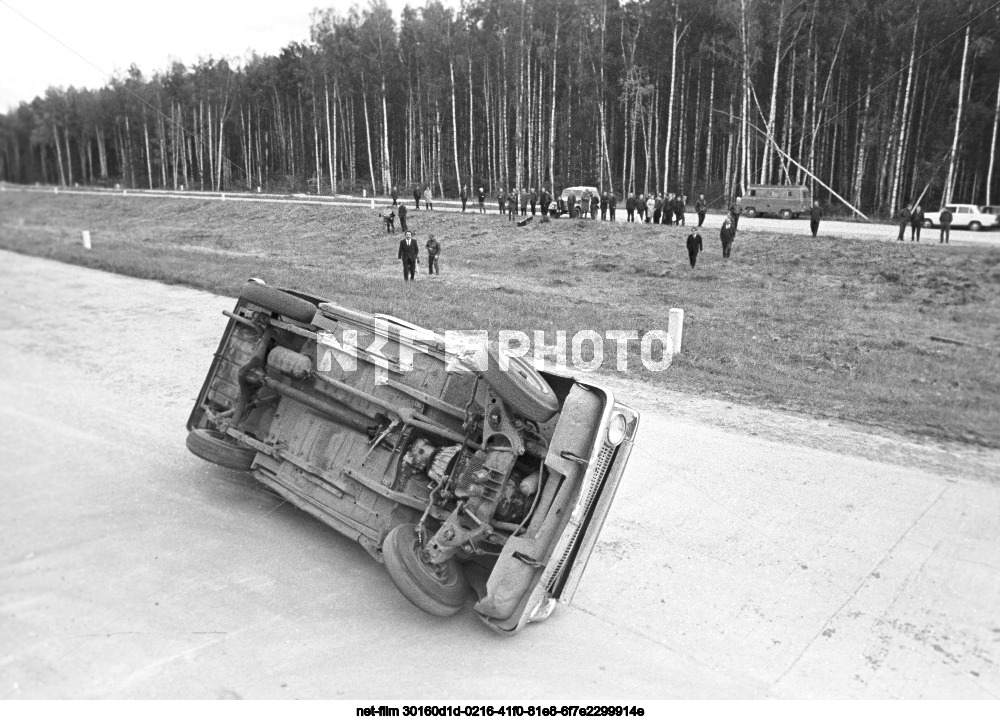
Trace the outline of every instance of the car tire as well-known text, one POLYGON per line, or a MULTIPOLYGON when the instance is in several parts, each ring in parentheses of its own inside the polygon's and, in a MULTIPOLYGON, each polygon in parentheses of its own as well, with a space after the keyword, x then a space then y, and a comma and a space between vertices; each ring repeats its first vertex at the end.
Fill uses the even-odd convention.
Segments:
POLYGON ((190 431, 186 440, 186 446, 195 455, 202 459, 233 470, 244 471, 249 471, 256 455, 256 450, 239 445, 217 430, 197 428, 190 431))
POLYGON ((749 207, 744 210, 744 215, 751 218, 756 217, 758 214, 755 208, 749 207))
POLYGON ((465 605, 468 592, 468 584, 461 568, 453 558, 441 564, 430 564, 421 559, 415 524, 403 524, 392 529, 384 539, 382 547, 383 559, 392 581, 405 598, 423 611, 436 616, 445 617, 453 615, 465 605))
POLYGON ((979 232, 982 228, 982 224, 977 221, 973 221, 969 223, 968 229, 973 232, 979 232))
POLYGON ((499 355, 499 345, 490 342, 488 350, 488 363, 483 375, 486 381, 497 394, 520 415, 529 420, 542 423, 552 418, 559 409, 558 399, 549 385, 532 364, 519 357, 508 357, 508 371, 501 370, 499 355))
POLYGON ((923 228, 932 228, 934 227, 933 223, 929 219, 925 219, 922 223, 923 228))
POLYGON ((317 309, 315 305, 308 301, 294 296, 278 289, 252 282, 248 282, 244 286, 240 295, 241 300, 246 301, 270 311, 302 323, 310 323, 313 319, 317 309))
POLYGON ((779 212, 779 217, 782 219, 787 220, 792 218, 792 211, 784 209, 779 212))

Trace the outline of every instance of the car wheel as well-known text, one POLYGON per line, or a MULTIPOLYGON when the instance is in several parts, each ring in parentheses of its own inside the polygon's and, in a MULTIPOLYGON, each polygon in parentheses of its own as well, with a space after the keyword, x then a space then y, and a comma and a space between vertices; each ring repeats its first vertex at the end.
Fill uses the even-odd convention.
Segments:
POLYGON ((233 470, 246 471, 250 470, 256 453, 254 449, 239 445, 234 441, 218 431, 209 429, 197 428, 189 432, 186 441, 187 448, 195 455, 202 459, 233 470))
POLYGON ((974 222, 970 222, 969 227, 968 227, 970 231, 977 232, 982 229, 982 224, 976 221, 972 221, 974 222))
POLYGON ((294 296, 278 289, 252 282, 248 282, 242 289, 240 299, 299 322, 308 323, 312 321, 317 309, 311 302, 294 296))
POLYGON ((392 529, 383 541, 382 552, 386 567, 392 580, 404 597, 420 609, 433 615, 445 617, 453 615, 465 605, 468 586, 461 568, 453 558, 441 564, 432 564, 425 560, 414 524, 403 524, 392 529))
POLYGON ((744 210, 744 214, 747 217, 756 217, 758 214, 755 208, 749 207, 744 210))
POLYGON ((779 216, 782 219, 787 220, 792 218, 792 211, 785 209, 780 211, 779 216))
POLYGON ((924 228, 933 228, 933 224, 931 220, 927 219, 925 219, 922 224, 924 228))
POLYGON ((558 400, 549 385, 532 364, 519 357, 508 357, 508 370, 501 370, 499 355, 499 348, 495 342, 489 345, 487 367, 483 374, 486 381, 510 406, 526 419, 540 423, 549 420, 559 409, 558 400))

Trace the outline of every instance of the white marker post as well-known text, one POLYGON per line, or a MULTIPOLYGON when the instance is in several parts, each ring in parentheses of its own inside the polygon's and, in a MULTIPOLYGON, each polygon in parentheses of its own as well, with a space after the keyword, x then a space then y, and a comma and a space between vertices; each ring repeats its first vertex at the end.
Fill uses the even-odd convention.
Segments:
POLYGON ((373 197, 371 200, 371 209, 375 209, 375 202, 373 197))
POLYGON ((82 232, 82 244, 84 249, 88 250, 92 249, 90 233, 87 229, 82 232))
POLYGON ((675 356, 681 352, 684 313, 683 309, 677 308, 670 308, 668 315, 668 322, 667 333, 670 337, 672 341, 672 351, 675 356))

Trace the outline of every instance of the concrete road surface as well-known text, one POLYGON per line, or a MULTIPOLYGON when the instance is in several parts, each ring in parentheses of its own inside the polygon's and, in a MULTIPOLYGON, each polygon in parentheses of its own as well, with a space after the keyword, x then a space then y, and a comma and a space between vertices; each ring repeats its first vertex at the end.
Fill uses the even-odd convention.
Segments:
POLYGON ((25 698, 623 699, 750 697, 993 698, 1000 694, 1000 500, 996 455, 933 448, 820 422, 621 385, 645 414, 630 470, 573 605, 513 638, 497 638, 467 611, 448 620, 428 617, 401 597, 382 568, 357 546, 276 498, 243 475, 208 465, 186 451, 184 423, 222 331, 232 299, 0 252, 0 436, 3 452, 0 518, 0 698, 25 698))

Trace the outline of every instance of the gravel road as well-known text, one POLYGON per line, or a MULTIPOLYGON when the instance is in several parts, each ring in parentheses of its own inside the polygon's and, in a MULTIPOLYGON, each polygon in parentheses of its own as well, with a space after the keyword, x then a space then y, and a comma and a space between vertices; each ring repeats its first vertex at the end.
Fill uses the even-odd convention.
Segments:
POLYGON ((994 698, 1000 694, 1000 466, 996 453, 928 446, 835 424, 659 392, 620 380, 621 395, 644 412, 635 453, 607 526, 572 606, 513 638, 497 638, 467 611, 449 620, 425 616, 399 595, 384 570, 359 548, 239 474, 212 467, 186 452, 184 423, 234 301, 206 293, 0 252, 0 395, 0 431, 5 455, 0 520, 0 698, 642 699, 747 697, 840 698, 994 698))

